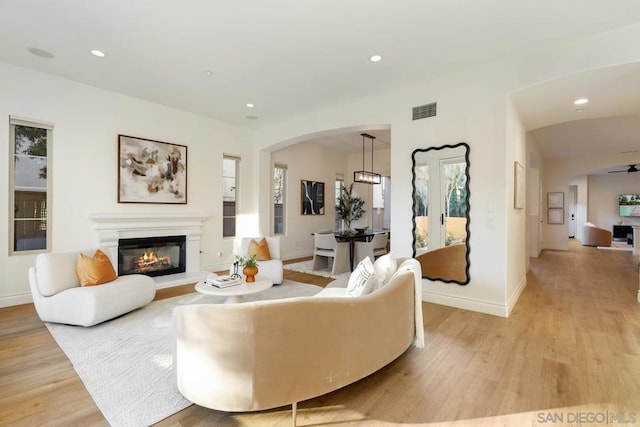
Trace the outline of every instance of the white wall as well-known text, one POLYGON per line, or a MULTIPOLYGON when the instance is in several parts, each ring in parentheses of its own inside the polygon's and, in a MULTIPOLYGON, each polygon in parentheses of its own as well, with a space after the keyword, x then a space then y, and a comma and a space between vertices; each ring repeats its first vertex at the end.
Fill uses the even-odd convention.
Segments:
MULTIPOLYGON (((248 183, 253 182, 254 156, 249 144, 250 134, 245 129, 185 112, 98 89, 0 62, 0 136, 0 170, 8 171, 8 115, 14 115, 54 123, 52 157, 53 205, 49 210, 52 229, 52 251, 63 251, 96 246, 99 238, 88 216, 93 213, 202 213, 210 216, 203 226, 201 267, 210 270, 229 265, 233 240, 221 238, 222 188, 221 170, 223 153, 242 156, 241 173, 248 183), (188 146, 188 205, 117 204, 117 134, 125 134, 188 146), (223 251, 222 257, 217 257, 217 251, 223 251)), ((30 298, 27 275, 28 268, 34 264, 34 255, 8 255, 8 211, 6 203, 0 214, 0 306, 28 302, 30 298)), ((257 212, 254 191, 249 185, 240 188, 241 208, 244 212, 257 212)), ((9 177, 7 172, 0 174, 0 199, 8 200, 9 177)))
MULTIPOLYGON (((524 221, 509 209, 513 202, 511 174, 514 160, 523 158, 520 141, 513 150, 507 136, 507 129, 515 119, 512 112, 507 112, 508 93, 552 79, 598 67, 640 61, 640 52, 628 40, 640 39, 640 24, 627 27, 594 36, 554 42, 531 51, 525 51, 513 57, 475 66, 433 81, 399 85, 396 89, 303 113, 259 130, 255 136, 256 146, 266 151, 271 147, 294 141, 302 135, 313 134, 329 129, 376 124, 390 124, 392 135, 391 162, 393 205, 391 224, 393 237, 392 250, 400 256, 411 256, 411 153, 414 149, 464 141, 470 144, 471 281, 467 287, 424 280, 424 295, 425 300, 506 316, 513 301, 508 301, 507 294, 513 295, 513 284, 522 274, 522 249, 512 256, 506 251, 524 244, 524 221), (438 103, 438 116, 416 121, 410 121, 411 107, 434 101, 438 103)), ((562 168, 567 165, 557 162, 549 167, 543 165, 545 191, 568 191, 568 179, 580 173, 570 174, 562 168)), ((566 226, 557 234, 549 224, 543 228, 545 248, 567 249, 566 226)))
POLYGON ((544 184, 543 201, 543 211, 542 215, 543 225, 543 249, 560 250, 568 250, 568 240, 569 238, 567 224, 568 213, 567 206, 570 176, 563 160, 547 160, 545 163, 545 173, 543 179, 544 184), (548 224, 548 194, 551 192, 561 192, 564 196, 564 207, 563 211, 564 219, 562 224, 548 224))
POLYGON ((539 168, 528 168, 527 179, 527 199, 528 203, 527 208, 527 212, 528 216, 527 221, 527 245, 529 257, 538 257, 541 251, 540 238, 540 198, 541 175, 539 168))
MULTIPOLYGON (((542 225, 541 221, 544 221, 544 217, 542 204, 543 200, 543 186, 542 177, 544 174, 544 159, 536 142, 531 133, 527 133, 526 137, 527 153, 527 204, 526 208, 527 214, 527 244, 529 257, 538 257, 542 249, 542 225)), ((527 262, 529 268, 531 263, 527 262)))
MULTIPOLYGON (((352 153, 347 155, 333 150, 328 150, 306 143, 291 145, 271 152, 270 163, 287 164, 289 195, 286 210, 286 233, 281 238, 282 258, 289 259, 313 255, 313 238, 311 234, 318 230, 335 229, 335 196, 334 185, 336 174, 343 174, 345 185, 350 185, 353 181, 353 171, 362 169, 362 153, 352 153), (300 183, 302 179, 320 181, 325 183, 325 215, 301 215, 300 208, 301 198, 300 183)), ((364 199, 366 212, 362 219, 352 222, 352 227, 371 226, 371 217, 373 194, 371 185, 356 183, 354 187, 354 194, 364 199)), ((384 175, 390 173, 390 149, 382 149, 374 151, 374 161, 373 170, 384 175)), ((371 169, 370 152, 366 152, 366 169, 371 169)))
POLYGON ((506 238, 505 220, 506 206, 505 194, 507 185, 504 165, 507 163, 504 146, 505 108, 505 90, 495 90, 504 84, 502 67, 479 67, 472 71, 389 93, 376 94, 366 99, 357 99, 348 104, 334 106, 292 119, 257 132, 256 140, 263 149, 327 129, 334 129, 371 124, 390 123, 392 138, 391 154, 392 194, 393 199, 391 225, 393 251, 399 256, 412 256, 411 217, 411 154, 414 149, 466 141, 470 144, 471 240, 471 284, 464 286, 424 281, 425 299, 502 315, 506 314, 505 282, 506 278, 505 242, 506 238), (432 101, 438 101, 439 112, 437 117, 415 121, 411 121, 411 107, 432 101))
POLYGON ((588 195, 589 199, 588 214, 589 221, 602 228, 612 231, 613 225, 617 225, 621 219, 624 225, 640 225, 640 218, 624 217, 619 217, 618 198, 619 194, 640 194, 640 173, 618 173, 607 175, 593 175, 588 177, 588 195))
POLYGON ((337 172, 346 175, 347 159, 344 154, 308 144, 294 145, 271 153, 272 163, 287 164, 287 183, 288 187, 286 209, 286 233, 281 238, 281 250, 283 259, 288 259, 313 255, 313 237, 311 233, 320 230, 335 228, 335 190, 334 185, 337 172), (325 183, 325 215, 301 215, 301 180, 311 180, 325 183))
MULTIPOLYGON (((525 205, 523 209, 514 209, 515 187, 515 161, 521 164, 525 172, 528 168, 527 157, 526 131, 511 101, 507 99, 506 138, 506 161, 505 168, 507 188, 507 203, 505 203, 507 224, 506 255, 507 259, 505 300, 507 304, 507 309, 509 313, 526 285, 526 278, 528 258, 527 247, 527 201, 525 196, 525 205)), ((521 188, 528 188, 525 181, 521 188)))

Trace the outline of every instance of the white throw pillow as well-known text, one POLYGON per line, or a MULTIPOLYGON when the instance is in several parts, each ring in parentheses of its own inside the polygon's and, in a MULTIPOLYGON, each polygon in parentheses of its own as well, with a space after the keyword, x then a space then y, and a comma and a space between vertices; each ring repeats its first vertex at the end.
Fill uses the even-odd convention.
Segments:
POLYGON ((347 287, 347 294, 353 297, 357 297, 371 293, 377 285, 377 280, 375 276, 373 264, 369 257, 365 257, 357 266, 350 276, 347 287))
POLYGON ((392 252, 390 252, 382 256, 377 259, 374 264, 374 268, 375 276, 377 280, 377 289, 387 284, 391 278, 397 270, 397 260, 395 256, 392 252))

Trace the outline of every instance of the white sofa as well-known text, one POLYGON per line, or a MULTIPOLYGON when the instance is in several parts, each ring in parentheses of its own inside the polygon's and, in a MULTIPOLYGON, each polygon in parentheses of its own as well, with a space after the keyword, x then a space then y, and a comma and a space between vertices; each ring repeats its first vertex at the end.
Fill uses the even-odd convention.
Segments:
POLYGON ((128 275, 119 277, 115 280, 101 285, 82 287, 76 273, 76 267, 80 252, 92 257, 94 250, 39 254, 36 258, 36 265, 29 270, 30 287, 36 311, 42 321, 83 326, 91 326, 124 314, 151 302, 155 296, 156 285, 153 279, 145 275, 128 275))
MULTIPOLYGON (((272 280, 274 285, 280 285, 283 281, 283 263, 281 259, 280 242, 280 237, 265 237, 270 255, 272 259, 268 261, 258 261, 258 267, 259 271, 257 276, 263 276, 272 280)), ((247 256, 249 245, 252 239, 258 242, 263 238, 261 237, 243 237, 236 239, 234 252, 236 256, 247 256)), ((239 267, 238 273, 244 278, 242 271, 242 267, 239 267)), ((233 273, 233 266, 231 266, 229 275, 233 273)))
POLYGON ((174 364, 178 389, 189 400, 201 406, 223 411, 255 411, 292 404, 295 412, 296 402, 322 395, 364 378, 397 358, 414 342, 417 348, 425 346, 420 293, 421 280, 420 264, 411 258, 402 263, 386 285, 370 294, 358 297, 348 297, 344 288, 327 288, 315 296, 232 304, 197 304, 180 306, 174 309, 173 319, 176 336, 174 364))

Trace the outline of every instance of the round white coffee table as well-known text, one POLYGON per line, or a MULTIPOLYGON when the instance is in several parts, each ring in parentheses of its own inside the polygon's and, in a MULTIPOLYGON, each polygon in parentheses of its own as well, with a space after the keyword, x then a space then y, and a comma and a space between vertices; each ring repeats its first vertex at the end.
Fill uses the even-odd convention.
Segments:
POLYGON ((225 303, 239 303, 244 302, 244 296, 247 295, 263 291, 273 286, 272 279, 256 277, 255 283, 248 283, 244 281, 240 284, 224 288, 220 288, 207 284, 203 281, 198 282, 195 287, 196 291, 203 294, 215 296, 221 296, 226 297, 225 303))

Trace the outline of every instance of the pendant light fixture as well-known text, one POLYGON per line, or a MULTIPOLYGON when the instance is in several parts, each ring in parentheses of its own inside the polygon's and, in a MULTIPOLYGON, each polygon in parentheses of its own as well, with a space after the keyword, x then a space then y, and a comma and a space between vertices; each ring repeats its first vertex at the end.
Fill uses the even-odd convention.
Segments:
POLYGON ((363 137, 362 142, 363 151, 362 158, 362 170, 358 171, 354 171, 354 182, 364 183, 369 184, 381 184, 381 175, 373 172, 373 141, 376 137, 373 136, 366 133, 362 133, 361 136, 363 137), (366 171, 364 166, 365 158, 365 138, 371 139, 371 171, 366 171))

